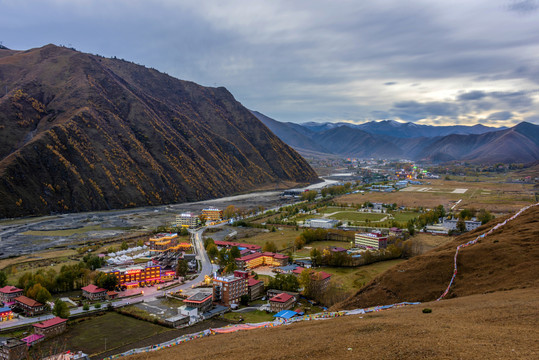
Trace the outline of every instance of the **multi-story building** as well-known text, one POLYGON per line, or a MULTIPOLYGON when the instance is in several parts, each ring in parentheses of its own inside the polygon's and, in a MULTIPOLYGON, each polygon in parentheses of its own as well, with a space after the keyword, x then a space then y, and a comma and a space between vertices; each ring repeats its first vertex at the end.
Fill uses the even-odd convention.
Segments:
POLYGON ((248 294, 247 278, 239 277, 232 275, 228 276, 214 277, 213 282, 213 300, 226 306, 229 306, 233 304, 239 304, 241 296, 248 294))
POLYGON ((102 272, 115 275, 118 279, 119 285, 129 288, 135 288, 141 286, 149 286, 164 282, 164 277, 167 277, 167 272, 161 272, 161 265, 153 265, 144 267, 137 265, 133 265, 131 266, 123 266, 106 269, 101 269, 102 272))
POLYGON ((281 293, 269 299, 270 307, 270 311, 275 312, 279 312, 283 310, 287 310, 292 309, 295 303, 295 297, 286 293, 281 293))
POLYGON ((328 219, 318 219, 314 218, 305 221, 305 225, 310 227, 313 228, 323 228, 327 229, 334 228, 339 222, 338 220, 328 219))
POLYGON ((27 344, 23 341, 16 338, 4 338, 0 340, 0 360, 20 360, 28 358, 28 348, 27 344))
POLYGON ((150 246, 150 255, 157 255, 166 252, 175 252, 187 250, 191 247, 191 243, 180 242, 180 238, 179 238, 177 233, 160 233, 149 239, 150 246))
POLYGON ((355 233, 355 246, 364 248, 368 249, 372 249, 379 250, 387 247, 387 237, 382 235, 381 233, 376 233, 355 233))
POLYGON ((43 313, 47 310, 47 305, 42 304, 32 299, 23 295, 14 299, 15 307, 22 311, 26 316, 32 316, 37 315, 43 313))
POLYGON ((42 335, 46 338, 52 336, 57 335, 65 331, 67 323, 67 319, 63 319, 59 317, 53 318, 33 325, 35 334, 42 335))
POLYGON ((176 216, 176 224, 175 222, 176 227, 184 227, 189 228, 196 227, 199 225, 200 221, 199 217, 193 213, 189 212, 185 212, 187 213, 182 213, 176 216))
POLYGON ((198 309, 198 313, 202 315, 205 311, 206 312, 212 308, 212 294, 197 293, 184 300, 184 303, 186 306, 198 309))
POLYGON ((202 210, 202 214, 208 222, 209 221, 220 221, 223 217, 223 210, 218 209, 213 207, 212 207, 207 208, 202 210))
POLYGON ((253 278, 249 278, 247 283, 248 289, 248 293, 250 301, 252 301, 258 299, 262 297, 264 293, 264 282, 253 278))
POLYGON ((20 296, 23 295, 23 290, 15 287, 13 286, 5 286, 1 288, 0 289, 0 302, 3 302, 4 304, 12 302, 15 298, 20 296))
MULTIPOLYGON (((467 220, 465 221, 464 221, 466 229, 466 231, 469 231, 474 230, 482 225, 481 221, 467 220)), ((456 219, 452 219, 450 220, 444 219, 442 225, 445 228, 449 230, 456 230, 457 228, 457 224, 458 220, 456 219)))
POLYGON ((275 266, 273 267, 283 266, 288 263, 289 257, 285 255, 277 253, 265 252, 263 253, 255 253, 244 256, 236 259, 236 264, 238 268, 248 270, 260 266, 275 266))
POLYGON ((240 243, 236 242, 226 241, 215 240, 214 242, 217 247, 220 248, 230 248, 235 246, 239 248, 241 250, 248 250, 253 252, 257 252, 261 250, 262 248, 261 246, 253 244, 240 243))

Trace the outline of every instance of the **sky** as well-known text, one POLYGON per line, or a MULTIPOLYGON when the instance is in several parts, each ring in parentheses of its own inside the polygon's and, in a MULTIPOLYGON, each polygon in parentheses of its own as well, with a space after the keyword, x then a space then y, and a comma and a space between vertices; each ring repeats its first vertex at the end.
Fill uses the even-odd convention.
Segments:
POLYGON ((80 51, 125 59, 206 86, 224 86, 245 106, 280 121, 301 123, 306 121, 359 123, 387 119, 433 125, 466 125, 511 126, 522 121, 539 124, 539 0, 397 0, 391 1, 243 0, 0 0, 0 42, 10 49, 23 50, 39 47, 50 43, 72 47, 80 51))

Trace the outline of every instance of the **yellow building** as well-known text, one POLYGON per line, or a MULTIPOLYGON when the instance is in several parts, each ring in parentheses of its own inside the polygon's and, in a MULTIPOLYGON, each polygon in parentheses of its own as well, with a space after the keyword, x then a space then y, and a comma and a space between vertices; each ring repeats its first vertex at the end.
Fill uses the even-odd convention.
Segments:
POLYGON ((223 217, 223 210, 221 210, 216 208, 210 207, 211 208, 204 209, 203 208, 202 213, 207 221, 220 221, 223 217))

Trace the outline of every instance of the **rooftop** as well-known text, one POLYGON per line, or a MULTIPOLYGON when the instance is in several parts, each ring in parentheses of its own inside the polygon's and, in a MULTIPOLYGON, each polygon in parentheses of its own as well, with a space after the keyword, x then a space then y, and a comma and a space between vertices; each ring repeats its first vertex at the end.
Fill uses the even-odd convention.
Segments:
POLYGON ((285 293, 281 293, 268 300, 271 301, 276 302, 280 302, 284 303, 295 297, 293 296, 285 293))
POLYGON ((60 324, 65 322, 68 320, 58 317, 53 318, 48 320, 46 320, 40 323, 33 324, 34 327, 39 328, 46 328, 60 324))
POLYGON ((20 297, 16 297, 14 300, 30 307, 37 307, 42 306, 44 305, 34 300, 25 296, 18 296, 20 297))
POLYGON ((108 290, 101 288, 100 288, 93 284, 91 284, 81 288, 81 290, 91 293, 98 293, 105 292, 108 290))
POLYGON ((8 294, 13 293, 19 292, 23 291, 23 290, 13 286, 3 286, 5 287, 0 288, 0 293, 8 294))
POLYGON ((208 294, 199 292, 191 296, 184 301, 185 302, 193 302, 200 303, 206 301, 207 299, 212 297, 212 294, 208 294))
POLYGON ((293 318, 291 317, 295 316, 299 314, 295 311, 289 310, 283 310, 272 316, 274 317, 288 319, 293 318))
POLYGON ((248 281, 247 285, 250 287, 262 282, 261 280, 257 280, 253 278, 249 278, 248 281))

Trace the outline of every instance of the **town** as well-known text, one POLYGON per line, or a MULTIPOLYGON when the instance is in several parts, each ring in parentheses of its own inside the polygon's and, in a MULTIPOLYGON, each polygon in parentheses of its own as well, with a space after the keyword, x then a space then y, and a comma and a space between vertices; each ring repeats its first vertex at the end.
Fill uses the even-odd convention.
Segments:
MULTIPOLYGON (((223 209, 209 206, 198 213, 187 211, 179 212, 163 227, 149 236, 120 241, 117 245, 86 247, 76 264, 62 266, 58 274, 52 269, 42 268, 17 276, 12 265, 9 278, 4 270, 0 272, 2 284, 0 291, 0 330, 8 336, 0 344, 6 359, 22 359, 30 353, 42 353, 45 348, 71 351, 81 357, 87 356, 64 342, 79 318, 104 319, 114 313, 151 323, 163 329, 188 330, 212 321, 216 324, 284 320, 321 312, 359 289, 378 273, 408 257, 417 255, 449 240, 452 236, 475 229, 494 217, 488 210, 458 207, 468 190, 462 187, 452 188, 437 184, 436 174, 423 179, 425 172, 410 165, 410 171, 401 170, 392 176, 381 177, 382 182, 333 182, 319 189, 287 190, 280 195, 293 201, 287 205, 270 209, 245 209, 230 205, 223 209), (396 199, 400 195, 434 193, 451 194, 446 203, 428 208, 385 202, 362 201, 369 193, 373 198, 396 199), (367 276, 362 275, 355 279, 362 271, 371 273, 367 276)), ((106 355, 107 349, 100 344, 84 348, 92 357, 106 355)), ((109 349, 130 344, 110 338, 109 349)))

